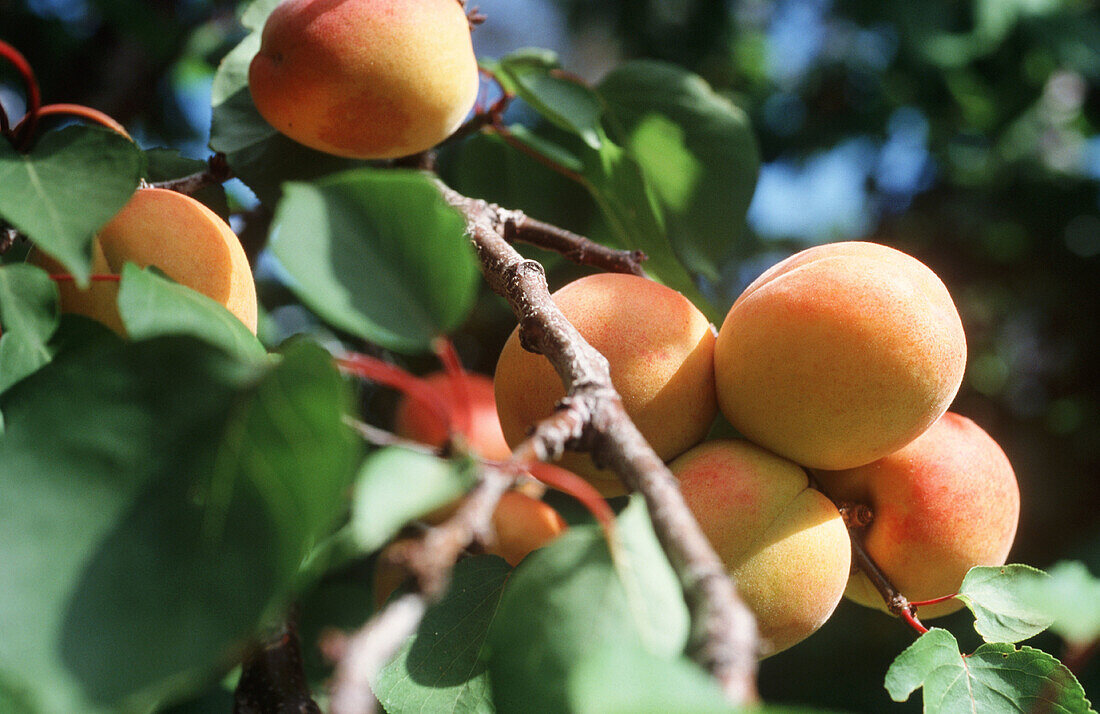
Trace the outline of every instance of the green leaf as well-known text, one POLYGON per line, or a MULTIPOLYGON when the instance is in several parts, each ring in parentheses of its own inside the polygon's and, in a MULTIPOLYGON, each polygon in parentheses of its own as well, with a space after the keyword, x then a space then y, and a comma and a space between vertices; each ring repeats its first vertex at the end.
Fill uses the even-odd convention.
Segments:
POLYGON ((476 259, 465 233, 465 221, 444 199, 428 177, 413 171, 359 169, 310 183, 289 183, 273 222, 271 248, 292 279, 291 288, 306 305, 330 324, 389 349, 405 352, 428 351, 432 340, 459 327, 475 303, 480 277, 476 259))
POLYGON ((0 393, 48 362, 53 355, 47 343, 59 324, 58 290, 56 285, 42 269, 24 264, 0 265, 0 351, 0 393))
POLYGON ((127 343, 100 329, 95 336, 67 344, 51 363, 0 396, 8 427, 0 441, 0 571, 6 574, 0 581, 0 678, 24 689, 38 712, 146 711, 156 702, 205 680, 240 646, 269 608, 282 604, 303 557, 341 511, 357 444, 340 420, 349 402, 346 386, 325 352, 308 343, 293 343, 276 366, 244 364, 193 338, 175 337, 127 343))
POLYGON ((256 31, 261 31, 270 13, 283 0, 254 0, 247 7, 241 17, 241 22, 246 28, 256 31))
POLYGON ((506 86, 516 93, 541 115, 555 125, 578 136, 593 150, 598 150, 604 140, 600 120, 603 109, 597 95, 585 85, 559 75, 560 67, 556 55, 548 50, 536 49, 524 49, 507 56, 493 66, 494 71, 506 82, 506 86))
POLYGON ((241 321, 218 302, 192 289, 174 282, 153 269, 142 269, 128 262, 123 268, 118 300, 119 310, 128 334, 132 339, 139 340, 170 334, 189 334, 216 345, 245 360, 263 359, 268 355, 263 346, 241 321))
POLYGON ((388 714, 436 711, 491 714, 495 710, 491 700, 490 684, 482 650, 487 631, 497 613, 504 584, 511 570, 507 563, 495 556, 468 558, 455 565, 449 590, 443 600, 428 610, 415 635, 380 673, 372 688, 388 714))
MULTIPOLYGON (((252 189, 263 203, 273 206, 282 194, 282 183, 293 180, 309 180, 353 167, 362 166, 363 162, 334 156, 310 149, 281 134, 266 122, 254 106, 248 86, 248 71, 252 58, 260 47, 260 31, 254 31, 228 53, 219 66, 214 78, 212 90, 213 111, 210 144, 212 149, 226 154, 227 160, 237 176, 252 189)), ((268 0, 260 0, 250 7, 244 18, 254 18, 260 28, 270 9, 268 0)))
POLYGON ((963 656, 954 637, 946 630, 932 629, 899 655, 887 672, 885 686, 891 697, 897 702, 906 701, 914 690, 923 687, 924 710, 925 714, 944 714, 980 712, 984 714, 1016 714, 1033 711, 1041 704, 1044 711, 1062 714, 1083 714, 1093 711, 1080 685, 1070 671, 1047 653, 1028 647, 1017 649, 1006 643, 984 644, 973 655, 963 656))
POLYGON ((1051 567, 1048 578, 1028 582, 1022 597, 1034 607, 1047 614, 1054 621, 1051 629, 1069 642, 1086 646, 1100 638, 1100 608, 1096 607, 1100 599, 1100 580, 1093 576, 1086 565, 1077 561, 1062 561, 1051 567))
POLYGON ((1027 596, 1036 585, 1048 579, 1045 573, 1029 566, 1014 564, 997 567, 981 566, 972 568, 965 577, 960 587, 959 598, 975 615, 975 628, 986 642, 1000 642, 1015 643, 1031 637, 1047 629, 1053 620, 1049 613, 1030 601, 1027 596))
POLYGON ((575 526, 547 546, 532 553, 511 575, 489 635, 490 671, 494 700, 501 711, 526 711, 531 701, 548 711, 568 711, 568 682, 574 669, 586 653, 606 647, 643 648, 666 660, 680 656, 688 636, 688 617, 680 586, 654 535, 642 498, 635 495, 618 520, 623 555, 617 563, 612 561, 602 531, 596 526, 575 526))
POLYGON ((29 155, 18 153, 6 140, 0 143, 0 216, 32 239, 36 245, 62 263, 82 287, 87 285, 91 269, 91 246, 95 233, 125 205, 135 190, 144 168, 143 154, 133 143, 112 131, 96 127, 71 126, 41 135, 29 155))
POLYGON ((364 552, 372 552, 386 543, 407 523, 453 501, 465 493, 473 486, 475 479, 467 464, 441 459, 431 455, 396 447, 389 447, 371 454, 363 464, 357 479, 353 498, 351 527, 356 541, 364 552))
POLYGON ((752 247, 739 244, 745 239, 745 219, 759 170, 759 151, 746 113, 715 92, 702 78, 673 65, 654 61, 636 61, 622 64, 603 79, 597 89, 607 106, 610 123, 624 129, 621 143, 636 158, 664 213, 666 228, 678 255, 691 270, 713 280, 734 254, 749 255, 752 247))

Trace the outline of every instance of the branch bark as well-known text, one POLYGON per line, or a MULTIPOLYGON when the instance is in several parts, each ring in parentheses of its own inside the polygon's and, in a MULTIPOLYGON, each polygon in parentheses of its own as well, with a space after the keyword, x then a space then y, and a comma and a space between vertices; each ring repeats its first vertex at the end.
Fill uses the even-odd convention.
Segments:
POLYGON ((630 489, 644 494, 657 537, 681 582, 694 625, 688 647, 692 657, 716 677, 731 702, 741 704, 756 701, 757 632, 753 615, 739 598, 725 569, 688 509, 670 472, 630 420, 613 386, 606 359, 586 342, 552 302, 541 264, 523 258, 504 238, 509 212, 480 200, 470 199, 439 183, 443 196, 466 217, 467 230, 477 250, 486 280, 492 289, 507 300, 520 321, 523 346, 546 356, 562 379, 568 396, 563 401, 569 419, 550 419, 537 426, 529 441, 539 460, 554 460, 566 446, 589 449, 596 461, 614 470, 630 489))

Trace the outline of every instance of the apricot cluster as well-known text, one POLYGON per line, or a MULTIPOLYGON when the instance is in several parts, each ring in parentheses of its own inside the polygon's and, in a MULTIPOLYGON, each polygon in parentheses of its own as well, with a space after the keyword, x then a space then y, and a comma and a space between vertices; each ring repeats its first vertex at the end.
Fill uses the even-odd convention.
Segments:
MULTIPOLYGON (((960 316, 944 284, 928 267, 902 252, 873 243, 845 242, 810 248, 774 266, 752 283, 735 302, 718 332, 683 295, 641 277, 597 274, 571 283, 551 296, 563 313, 609 361, 611 378, 629 414, 679 480, 685 499, 757 617, 765 656, 789 647, 813 633, 827 620, 843 595, 866 606, 887 609, 863 573, 851 573, 850 535, 836 503, 872 516, 860 536, 871 558, 902 593, 915 602, 955 593, 970 566, 1003 564, 1015 535, 1020 497, 1012 468, 998 445, 972 421, 946 411, 960 386, 966 361, 966 343, 960 316), (718 409, 744 438, 704 441, 718 409)), ((504 348, 496 370, 495 393, 504 436, 514 446, 539 421, 551 415, 566 392, 546 359, 523 350, 517 328, 504 348)), ((620 482, 590 461, 572 453, 566 464, 609 496, 624 492, 620 482)), ((921 608, 922 617, 935 617, 960 607, 957 600, 921 608)))

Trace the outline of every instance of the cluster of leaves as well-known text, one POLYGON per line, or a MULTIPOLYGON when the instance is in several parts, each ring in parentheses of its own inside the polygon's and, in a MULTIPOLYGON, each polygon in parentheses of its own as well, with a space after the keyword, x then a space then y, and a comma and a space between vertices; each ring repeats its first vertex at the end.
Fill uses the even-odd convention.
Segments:
MULTIPOLYGON (((306 338, 265 346, 216 304, 150 270, 124 269, 118 303, 129 341, 77 316, 59 316, 56 286, 43 271, 8 257, 0 270, 0 543, 0 629, 0 709, 19 712, 146 711, 185 696, 240 660, 245 643, 297 599, 303 600, 303 631, 362 622, 371 612, 360 568, 407 524, 468 490, 475 477, 470 463, 390 448, 367 454, 344 423, 356 410, 352 390, 317 343, 306 338)), ((684 655, 689 623, 680 588, 657 542, 641 501, 632 497, 620 510, 621 557, 612 560, 599 528, 577 515, 570 532, 513 570, 491 555, 461 560, 447 595, 374 685, 386 710, 523 711, 537 701, 541 708, 599 712, 651 710, 728 711, 716 686, 684 655)), ((445 204, 431 179, 419 173, 372 167, 312 152, 275 133, 257 114, 247 90, 246 71, 272 0, 259 0, 242 17, 251 34, 225 58, 214 83, 212 148, 225 153, 234 171, 274 213, 269 248, 296 298, 349 342, 361 339, 403 355, 425 351, 434 337, 458 330, 474 306, 480 281, 461 217, 445 204)), ((552 54, 529 50, 484 65, 540 119, 531 126, 513 122, 505 135, 478 136, 478 149, 513 152, 517 143, 578 179, 599 209, 601 240, 648 253, 651 274, 682 291, 716 320, 721 311, 697 288, 745 249, 744 220, 759 161, 745 115, 688 71, 652 62, 623 64, 592 89, 561 73, 552 54)), ((140 180, 177 177, 202 167, 171 154, 145 151, 99 128, 72 127, 43 135, 27 155, 0 143, 0 217, 60 261, 81 284, 89 277, 92 236, 125 202, 140 180)), ((1038 650, 991 644, 966 658, 935 630, 902 655, 887 681, 891 694, 902 699, 923 682, 929 712, 980 701, 998 712, 1039 695, 1075 713, 1089 706, 1071 674, 1038 650), (1005 700, 972 698, 1003 680, 1016 687, 1005 700), (979 676, 968 673, 969 658, 986 664, 979 676)), ((993 601, 1009 587, 997 582, 990 595, 966 588, 969 603, 1003 622, 1005 609, 993 601)), ((225 213, 224 194, 204 199, 225 213)))

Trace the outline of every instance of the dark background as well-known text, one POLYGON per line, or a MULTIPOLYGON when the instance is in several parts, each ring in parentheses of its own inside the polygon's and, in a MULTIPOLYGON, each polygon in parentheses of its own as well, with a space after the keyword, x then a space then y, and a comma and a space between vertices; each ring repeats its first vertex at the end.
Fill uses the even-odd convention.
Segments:
MULTIPOLYGON (((490 20, 473 34, 479 56, 498 56, 526 45, 560 51, 565 67, 593 81, 622 58, 651 57, 678 63, 698 73, 751 114, 764 162, 750 215, 749 258, 729 265, 721 282, 709 288, 726 304, 764 267, 807 245, 841 239, 867 239, 887 243, 918 256, 944 279, 960 308, 969 342, 969 367, 954 410, 972 417, 1000 442, 1016 468, 1022 494, 1022 520, 1010 561, 1045 567, 1062 558, 1081 558, 1100 574, 1100 371, 1097 360, 1100 246, 1100 17, 1095 2, 1047 0, 881 2, 662 0, 485 0, 479 4, 490 20)), ((116 117, 145 146, 173 146, 196 158, 207 155, 210 80, 219 58, 241 38, 236 2, 225 0, 0 0, 0 37, 21 49, 38 73, 45 101, 86 103, 116 117)), ((761 687, 766 700, 810 703, 852 711, 919 711, 919 701, 892 705, 881 686, 885 669, 913 637, 899 622, 845 602, 827 625, 809 641, 762 664, 761 687)), ((487 372, 511 324, 500 306, 489 298, 458 343, 470 364, 487 372)), ((583 230, 592 212, 584 193, 538 175, 545 199, 521 206, 538 216, 583 230)), ((0 101, 14 121, 22 114, 22 87, 11 68, 0 65, 0 101)), ((964 613, 939 621, 971 649, 978 643, 964 613)), ((443 157, 460 189, 476 185, 461 165, 472 149, 443 157)), ((1098 697, 1100 677, 1095 659, 1083 675, 1086 692, 1098 697)), ((252 200, 246 188, 231 185, 231 197, 246 207, 252 200)), ((1030 643, 1059 655, 1060 644, 1051 636, 1030 643)))

